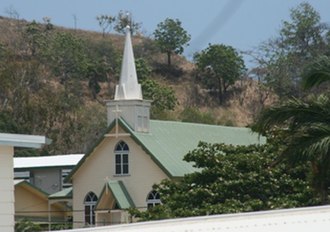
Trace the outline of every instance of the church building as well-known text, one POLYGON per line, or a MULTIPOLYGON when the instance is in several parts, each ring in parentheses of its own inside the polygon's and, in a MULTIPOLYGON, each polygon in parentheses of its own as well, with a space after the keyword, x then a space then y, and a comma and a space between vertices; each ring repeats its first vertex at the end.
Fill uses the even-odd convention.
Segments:
POLYGON ((244 145, 264 143, 264 138, 259 138, 257 134, 253 134, 248 128, 242 128, 158 120, 150 120, 150 107, 152 102, 143 99, 141 87, 137 77, 130 32, 127 28, 120 79, 117 85, 114 100, 107 101, 108 126, 107 130, 102 137, 84 156, 68 176, 66 180, 72 183, 72 199, 74 228, 125 223, 129 223, 130 219, 126 209, 133 207, 143 210, 161 203, 161 197, 157 192, 153 191, 152 186, 164 179, 180 179, 185 174, 190 173, 196 170, 191 163, 183 161, 184 155, 197 147, 200 140, 211 143, 222 143, 238 145, 244 145))

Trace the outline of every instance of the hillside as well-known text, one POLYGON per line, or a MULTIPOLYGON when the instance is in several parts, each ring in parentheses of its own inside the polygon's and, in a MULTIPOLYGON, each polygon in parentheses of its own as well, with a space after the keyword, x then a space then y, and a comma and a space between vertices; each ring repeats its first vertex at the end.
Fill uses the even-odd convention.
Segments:
MULTIPOLYGON (((42 154, 49 154, 85 152, 92 142, 106 126, 106 116, 104 100, 113 99, 114 89, 119 76, 121 57, 123 46, 123 35, 107 34, 103 37, 101 33, 56 27, 50 23, 40 24, 0 17, 0 131, 5 132, 44 134, 54 141, 42 154)), ((237 126, 246 126, 251 123, 262 107, 274 101, 274 97, 268 92, 259 87, 257 82, 248 77, 243 78, 227 91, 225 104, 219 105, 215 97, 195 79, 194 64, 180 56, 174 56, 172 61, 173 66, 169 68, 166 64, 166 56, 160 53, 152 39, 139 35, 133 37, 133 44, 136 60, 142 60, 142 71, 148 70, 147 76, 163 89, 173 88, 177 103, 173 110, 162 110, 153 115, 154 118, 169 120, 178 120, 237 126)))

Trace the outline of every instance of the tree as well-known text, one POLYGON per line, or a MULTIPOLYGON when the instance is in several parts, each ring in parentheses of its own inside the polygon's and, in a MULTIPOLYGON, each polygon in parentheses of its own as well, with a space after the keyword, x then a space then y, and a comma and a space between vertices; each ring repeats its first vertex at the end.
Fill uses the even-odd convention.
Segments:
POLYGON ((163 112, 170 110, 174 110, 175 107, 177 103, 177 98, 176 98, 174 90, 172 88, 160 85, 160 84, 155 81, 150 79, 147 79, 141 82, 143 93, 143 98, 145 99, 152 100, 151 117, 155 118, 160 117, 163 112))
MULTIPOLYGON (((323 205, 328 202, 328 198, 330 182, 330 98, 329 94, 322 94, 317 97, 313 96, 306 100, 301 100, 293 98, 287 102, 277 106, 272 107, 263 111, 256 123, 254 127, 257 131, 264 133, 275 128, 279 128, 283 130, 285 135, 284 140, 285 147, 282 152, 282 158, 287 159, 293 163, 297 163, 300 160, 310 161, 311 165, 312 181, 311 183, 315 190, 321 197, 323 205)), ((305 87, 310 88, 319 85, 329 79, 330 68, 328 59, 322 57, 320 60, 316 61, 315 66, 310 67, 306 73, 304 79, 305 87)))
POLYGON ((165 21, 158 24, 156 29, 154 33, 155 40, 162 53, 166 53, 167 54, 168 66, 171 66, 171 56, 173 53, 178 54, 182 54, 184 50, 184 46, 187 46, 189 41, 190 41, 190 36, 184 28, 182 28, 181 23, 182 22, 177 19, 175 20, 168 18, 165 21))
POLYGON ((281 100, 285 99, 289 96, 302 97, 302 92, 301 83, 303 70, 305 69, 307 65, 313 61, 316 56, 327 53, 328 53, 326 36, 329 31, 327 27, 321 21, 319 13, 307 2, 303 2, 295 8, 291 9, 290 17, 290 21, 284 21, 279 32, 279 36, 265 43, 264 42, 260 48, 262 55, 257 58, 257 62, 260 67, 267 69, 267 74, 264 81, 278 94, 281 100))
POLYGON ((320 22, 320 16, 318 12, 307 2, 303 2, 296 7, 292 9, 290 14, 291 22, 284 21, 280 33, 281 40, 280 45, 284 47, 287 52, 301 54, 303 57, 314 56, 324 47, 324 40, 323 35, 326 29, 325 25, 320 22))
POLYGON ((130 13, 128 12, 120 11, 118 14, 117 18, 116 16, 116 22, 114 28, 115 31, 119 33, 124 34, 126 33, 126 27, 129 26, 132 35, 136 33, 140 30, 141 26, 141 23, 135 22, 134 22, 130 13))
POLYGON ((105 37, 105 34, 107 30, 111 30, 109 29, 111 28, 113 23, 115 22, 116 18, 114 16, 106 15, 100 15, 96 17, 97 20, 102 30, 102 36, 105 37))
POLYGON ((152 71, 150 66, 148 64, 146 60, 142 58, 139 58, 135 60, 136 70, 139 81, 143 81, 149 78, 150 78, 151 72, 152 71))
POLYGON ((88 65, 90 61, 88 57, 86 47, 83 40, 75 36, 70 33, 62 32, 57 32, 51 39, 48 45, 44 48, 43 55, 43 59, 45 63, 49 65, 55 75, 59 77, 62 84, 71 79, 84 79, 87 77, 88 65))
POLYGON ((328 189, 330 182, 329 169, 330 171, 330 102, 328 96, 322 95, 308 101, 304 101, 297 99, 292 99, 285 103, 278 106, 272 107, 262 112, 255 125, 255 129, 260 132, 266 132, 274 128, 282 128, 283 132, 286 136, 283 137, 285 146, 282 153, 282 159, 288 159, 291 163, 295 163, 299 160, 310 161, 313 178, 313 187, 320 195, 324 204, 328 201, 328 189))
POLYGON ((180 117, 182 122, 191 122, 198 123, 209 124, 213 125, 217 123, 216 120, 216 119, 212 113, 210 112, 201 112, 198 108, 194 107, 187 107, 181 112, 180 117))
POLYGON ((272 162, 276 159, 276 151, 277 147, 274 145, 261 145, 237 146, 221 144, 209 144, 204 142, 200 142, 197 148, 187 154, 184 158, 185 161, 192 162, 198 171, 185 175, 180 181, 165 180, 153 188, 160 193, 162 204, 153 208, 145 212, 140 213, 132 210, 133 215, 139 216, 142 220, 147 220, 163 218, 170 218, 230 213, 265 210, 270 209, 294 207, 312 205, 316 203, 311 190, 309 189, 304 172, 305 168, 304 164, 291 168, 283 163, 277 166, 271 167, 272 162))
POLYGON ((216 45, 209 44, 209 46, 204 50, 194 55, 194 60, 196 64, 198 74, 202 82, 205 86, 213 91, 218 93, 218 98, 219 104, 223 104, 223 97, 227 90, 229 86, 233 85, 241 76, 245 71, 245 67, 243 59, 233 47, 220 44, 214 44, 216 45))
POLYGON ((40 225, 34 223, 27 219, 23 219, 19 221, 15 224, 15 232, 33 232, 42 231, 42 227, 41 229, 40 225))
POLYGON ((330 83, 330 58, 326 56, 320 56, 319 58, 315 60, 312 64, 307 67, 305 72, 303 76, 303 80, 302 82, 304 89, 309 89, 315 86, 318 86, 326 82, 330 83))

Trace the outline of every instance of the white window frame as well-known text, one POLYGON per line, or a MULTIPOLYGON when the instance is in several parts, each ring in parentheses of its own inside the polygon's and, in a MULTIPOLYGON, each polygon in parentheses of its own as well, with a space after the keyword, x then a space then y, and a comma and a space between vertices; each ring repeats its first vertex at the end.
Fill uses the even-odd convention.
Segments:
POLYGON ((114 153, 115 155, 115 175, 129 175, 129 149, 128 145, 124 141, 120 141, 120 142, 116 144, 114 153))
POLYGON ((157 191, 153 190, 149 192, 147 196, 146 203, 147 201, 147 208, 151 208, 157 205, 163 204, 162 203, 160 198, 160 194, 157 191))
POLYGON ((95 207, 97 203, 98 199, 97 195, 93 192, 88 192, 85 197, 84 202, 84 221, 86 225, 94 225, 96 224, 95 211, 95 207), (86 207, 88 208, 89 214, 89 223, 86 219, 86 207), (89 198, 91 199, 88 199, 89 198))

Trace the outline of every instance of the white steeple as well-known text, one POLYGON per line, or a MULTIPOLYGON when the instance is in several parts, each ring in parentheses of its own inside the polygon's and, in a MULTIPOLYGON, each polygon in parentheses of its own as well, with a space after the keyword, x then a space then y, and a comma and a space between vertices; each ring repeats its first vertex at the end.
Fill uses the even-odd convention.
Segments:
POLYGON ((126 34, 122 65, 120 78, 119 83, 116 87, 115 95, 114 100, 107 101, 108 125, 114 121, 118 124, 118 118, 122 119, 135 131, 145 133, 149 133, 150 117, 150 112, 151 100, 143 100, 141 87, 138 83, 134 57, 132 45, 131 40, 130 28, 126 26, 126 34))
POLYGON ((114 100, 142 100, 142 93, 141 86, 138 82, 136 71, 135 63, 132 45, 131 38, 130 27, 128 26, 127 25, 126 30, 125 46, 124 49, 123 58, 119 83, 116 87, 115 96, 114 100))

